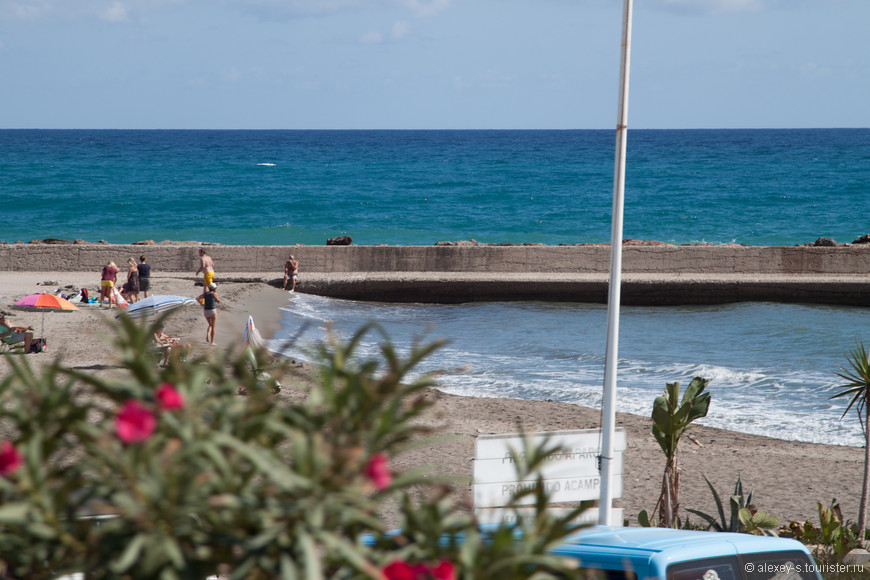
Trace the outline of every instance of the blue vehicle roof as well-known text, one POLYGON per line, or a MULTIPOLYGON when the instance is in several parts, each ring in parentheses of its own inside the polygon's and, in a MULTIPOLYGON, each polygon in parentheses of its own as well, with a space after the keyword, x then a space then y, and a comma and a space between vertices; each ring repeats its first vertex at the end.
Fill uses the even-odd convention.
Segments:
POLYGON ((631 569, 636 571, 640 578, 655 577, 656 571, 663 571, 670 563, 710 558, 767 552, 799 552, 810 554, 805 546, 799 542, 791 539, 744 534, 658 528, 593 526, 580 531, 553 552, 577 558, 581 566, 611 569, 631 569))

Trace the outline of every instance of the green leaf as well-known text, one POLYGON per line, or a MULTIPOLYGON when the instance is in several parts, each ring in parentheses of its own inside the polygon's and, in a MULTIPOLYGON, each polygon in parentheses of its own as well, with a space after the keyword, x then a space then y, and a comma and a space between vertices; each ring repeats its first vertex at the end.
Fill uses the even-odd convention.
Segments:
POLYGON ((321 565, 319 554, 317 547, 311 536, 307 534, 298 539, 303 553, 304 565, 304 578, 307 580, 322 580, 321 565))
POLYGON ((39 538, 43 540, 54 540, 57 536, 57 530, 48 524, 41 522, 35 522, 26 526, 29 535, 36 538, 39 538))
POLYGON ((184 567, 185 561, 181 548, 175 538, 171 536, 163 536, 162 547, 165 554, 177 569, 180 569, 184 567))
POLYGON ((30 504, 27 502, 17 502, 13 503, 8 503, 0 506, 0 523, 13 524, 21 524, 25 523, 31 508, 30 504))
POLYGON ((148 539, 146 534, 140 533, 135 536, 127 545, 124 551, 118 560, 110 564, 111 570, 117 573, 125 573, 133 564, 137 562, 148 539))
POLYGON ((646 528, 652 527, 652 525, 649 514, 646 510, 641 510, 638 514, 637 518, 638 522, 641 527, 648 527, 646 528))
POLYGON ((298 576, 295 564, 292 559, 288 554, 284 553, 280 555, 280 571, 282 580, 297 580, 298 576))

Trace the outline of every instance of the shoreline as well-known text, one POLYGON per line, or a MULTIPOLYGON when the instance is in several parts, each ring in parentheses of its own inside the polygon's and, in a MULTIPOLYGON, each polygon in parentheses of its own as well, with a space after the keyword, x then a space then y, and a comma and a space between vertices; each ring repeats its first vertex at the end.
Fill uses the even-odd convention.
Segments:
MULTIPOLYGON (((681 506, 715 514, 716 508, 703 476, 708 477, 721 497, 729 497, 739 474, 747 491, 752 491, 755 506, 782 519, 782 524, 809 519, 818 525, 817 501, 826 506, 836 497, 847 519, 856 520, 863 465, 863 448, 802 443, 699 426, 692 431, 698 444, 686 439, 681 446, 681 506)), ((598 428, 600 411, 568 403, 496 398, 476 398, 450 395, 434 389, 427 396, 437 402, 425 420, 448 439, 434 451, 428 447, 396 459, 396 468, 437 464, 441 473, 470 478, 476 437, 481 434, 554 431, 598 428)), ((287 300, 287 295, 264 280, 218 281, 221 303, 217 326, 217 348, 204 345, 205 324, 200 307, 181 308, 168 320, 166 332, 194 345, 194 353, 219 352, 240 342, 247 316, 251 315, 264 338, 270 337, 281 322, 275 314, 287 300)), ((106 328, 103 323, 118 312, 87 305, 72 313, 46 313, 43 320, 49 351, 27 356, 30 363, 40 367, 61 355, 68 366, 94 373, 114 373, 111 349, 105 346, 106 328)), ((650 418, 619 413, 616 426, 625 428, 628 434, 623 497, 614 500, 614 506, 623 508, 632 526, 640 509, 653 510, 660 488, 664 457, 650 432, 650 418)), ((0 306, 15 324, 28 324, 40 331, 43 316, 38 313, 8 310, 12 299, 40 291, 52 292, 67 285, 95 288, 99 272, 4 272, 0 277, 0 306)), ((197 296, 201 290, 191 270, 186 273, 156 272, 151 285, 155 293, 197 296)), ((280 398, 293 398, 293 384, 286 384, 280 398)), ((0 375, 8 372, 7 355, 0 355, 0 375)), ((307 380, 313 380, 314 371, 306 364, 301 370, 307 380)))

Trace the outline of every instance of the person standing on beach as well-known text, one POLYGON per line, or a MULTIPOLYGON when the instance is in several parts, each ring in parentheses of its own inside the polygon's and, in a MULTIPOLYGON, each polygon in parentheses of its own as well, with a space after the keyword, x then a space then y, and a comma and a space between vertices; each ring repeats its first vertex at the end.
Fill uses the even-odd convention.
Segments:
POLYGON ((128 260, 128 268, 127 279, 122 289, 122 295, 129 303, 133 303, 139 300, 140 283, 137 265, 135 259, 131 257, 128 260))
POLYGON ((100 293, 100 307, 102 307, 104 297, 108 302, 108 307, 111 308, 112 304, 112 291, 116 282, 116 279, 118 271, 116 264, 111 260, 102 270, 101 274, 100 293))
POLYGON ((150 265, 146 263, 146 255, 140 255, 140 262, 137 266, 140 290, 144 297, 148 298, 150 287, 150 265))
POLYGON ((217 305, 220 301, 216 291, 218 286, 212 282, 206 288, 202 294, 197 298, 203 305, 204 311, 204 315, 208 324, 206 338, 206 342, 211 345, 214 345, 216 325, 216 319, 217 305))
POLYGON ((212 259, 201 247, 199 250, 200 262, 200 266, 195 274, 203 273, 203 286, 207 289, 214 280, 214 264, 212 259))
POLYGON ((298 276, 298 268, 299 264, 293 255, 290 255, 285 265, 283 288, 284 290, 288 290, 287 286, 289 281, 291 284, 289 291, 294 292, 298 276))

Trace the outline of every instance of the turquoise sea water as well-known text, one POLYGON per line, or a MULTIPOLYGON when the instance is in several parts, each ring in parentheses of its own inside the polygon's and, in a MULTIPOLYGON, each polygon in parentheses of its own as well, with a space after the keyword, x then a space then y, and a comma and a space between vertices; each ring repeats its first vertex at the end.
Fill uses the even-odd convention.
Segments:
MULTIPOLYGON (((561 244, 610 241, 614 135, 608 131, 0 131, 0 202, 5 211, 0 241, 61 238, 122 243, 143 240, 195 240, 233 244, 323 244, 328 237, 351 235, 358 244, 431 244, 442 239, 561 244)), ((696 242, 792 245, 827 237, 846 243, 870 232, 870 130, 755 130, 629 131, 624 236, 683 244, 696 242)), ((623 308, 620 327, 619 410, 647 416, 666 382, 689 382, 694 375, 709 377, 713 403, 705 424, 790 439, 860 446, 862 433, 855 417, 840 419, 846 403, 829 400, 848 351, 859 341, 870 343, 870 308, 748 303, 686 308, 623 308)), ((445 305, 391 305, 343 301, 295 293, 281 312, 282 338, 302 331, 298 355, 330 325, 345 335, 372 319, 382 323, 399 346, 425 334, 450 341, 430 362, 430 368, 458 369, 444 375, 443 389, 458 394, 558 400, 598 406, 603 378, 606 308, 599 305, 524 303, 445 305)))
MULTIPOLYGON (((0 130, 0 198, 5 216, 0 242, 50 237, 126 243, 147 239, 195 240, 233 244, 323 244, 327 238, 348 234, 359 244, 430 244, 442 240, 475 239, 482 242, 536 242, 551 244, 609 241, 613 182, 614 133, 609 131, 48 131, 0 130)), ((867 186, 870 173, 870 130, 641 130, 629 132, 624 237, 680 243, 698 242, 784 245, 811 242, 822 236, 848 242, 870 231, 867 219, 856 219, 855 211, 867 207, 867 186)))

